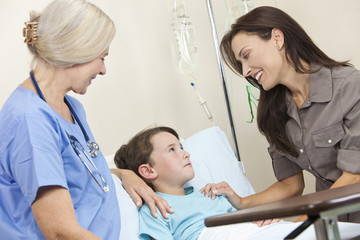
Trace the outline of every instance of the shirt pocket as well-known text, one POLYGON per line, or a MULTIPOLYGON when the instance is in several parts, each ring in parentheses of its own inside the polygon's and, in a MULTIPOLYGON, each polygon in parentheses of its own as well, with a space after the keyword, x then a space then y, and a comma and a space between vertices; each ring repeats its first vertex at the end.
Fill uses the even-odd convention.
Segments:
POLYGON ((323 148, 328 147, 334 147, 338 142, 342 140, 345 135, 345 132, 343 128, 342 123, 338 123, 333 125, 323 128, 312 133, 312 138, 314 142, 315 147, 323 148))

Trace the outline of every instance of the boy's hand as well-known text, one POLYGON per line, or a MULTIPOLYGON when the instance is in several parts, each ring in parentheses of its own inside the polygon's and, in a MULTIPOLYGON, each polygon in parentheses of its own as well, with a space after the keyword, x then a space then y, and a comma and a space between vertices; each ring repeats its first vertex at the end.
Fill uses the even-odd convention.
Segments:
POLYGON ((117 176, 118 176, 121 181, 124 188, 133 200, 137 207, 140 207, 143 203, 142 198, 146 202, 150 209, 153 217, 157 218, 157 211, 156 206, 161 213, 163 217, 167 219, 168 217, 167 213, 173 213, 173 211, 167 202, 159 195, 154 192, 141 178, 136 175, 133 171, 124 169, 111 169, 111 172, 117 176))
POLYGON ((209 197, 209 193, 211 197, 213 200, 218 195, 226 195, 226 196, 228 200, 232 205, 234 207, 237 209, 241 209, 241 202, 242 198, 236 194, 230 186, 225 182, 221 182, 217 184, 208 184, 199 190, 202 193, 207 197, 209 197))

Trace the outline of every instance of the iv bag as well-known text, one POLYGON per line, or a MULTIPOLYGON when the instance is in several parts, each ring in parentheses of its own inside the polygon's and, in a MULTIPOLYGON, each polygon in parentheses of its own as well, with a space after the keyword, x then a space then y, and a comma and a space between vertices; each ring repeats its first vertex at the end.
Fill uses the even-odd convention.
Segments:
POLYGON ((252 0, 225 0, 227 8, 227 12, 226 30, 229 30, 231 26, 238 18, 252 10, 254 5, 253 4, 252 0))
POLYGON ((175 69, 180 73, 186 75, 192 74, 198 65, 198 48, 196 43, 195 30, 190 18, 187 12, 184 0, 174 0, 174 3, 172 11, 171 28, 173 33, 171 38, 172 44, 172 52, 174 61, 175 69))

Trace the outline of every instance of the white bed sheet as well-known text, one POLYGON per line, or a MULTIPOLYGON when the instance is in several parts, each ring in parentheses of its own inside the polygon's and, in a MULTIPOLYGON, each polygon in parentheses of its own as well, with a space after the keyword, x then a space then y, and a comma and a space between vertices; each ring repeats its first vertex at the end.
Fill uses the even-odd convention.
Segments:
MULTIPOLYGON (((283 222, 279 222, 274 224, 263 227, 257 227, 257 225, 250 223, 242 223, 223 226, 215 227, 208 228, 204 230, 200 236, 199 240, 282 240, 290 233, 298 227, 302 223, 283 222)), ((348 240, 352 239, 356 236, 360 236, 360 225, 356 223, 347 223, 339 222, 338 225, 340 233, 341 240, 348 240)), ((298 240, 316 240, 315 230, 313 224, 303 232, 294 239, 298 240)))

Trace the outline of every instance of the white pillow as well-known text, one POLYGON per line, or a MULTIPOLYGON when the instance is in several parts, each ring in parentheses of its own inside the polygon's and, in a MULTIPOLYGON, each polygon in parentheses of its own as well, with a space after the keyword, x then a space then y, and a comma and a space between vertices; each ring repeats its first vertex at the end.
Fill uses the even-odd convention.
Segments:
POLYGON ((114 181, 120 210, 121 222, 121 227, 120 236, 119 240, 138 240, 139 226, 138 210, 136 206, 130 196, 122 186, 122 182, 116 175, 112 174, 112 177, 114 181))
POLYGON ((115 154, 111 154, 113 155, 109 155, 104 158, 106 159, 109 169, 113 169, 117 168, 115 162, 114 163, 114 158, 115 154))
MULTIPOLYGON (((184 149, 190 153, 190 159, 196 176, 184 186, 193 186, 199 189, 209 183, 217 183, 225 180, 234 190, 238 195, 244 197, 255 193, 250 183, 243 173, 225 134, 219 127, 212 127, 199 132, 182 142, 184 149)), ((113 174, 120 209, 121 221, 121 225, 120 240, 129 240, 138 239, 138 216, 137 207, 122 186, 120 180, 113 174)), ((116 167, 113 161, 114 155, 106 157, 110 169, 116 167)))
POLYGON ((190 159, 196 176, 184 186, 193 186, 199 189, 206 185, 208 183, 217 183, 225 180, 229 185, 238 195, 243 197, 254 194, 254 190, 250 183, 244 174, 224 132, 218 127, 213 127, 201 131, 188 138, 182 143, 185 150, 190 153, 190 159))

